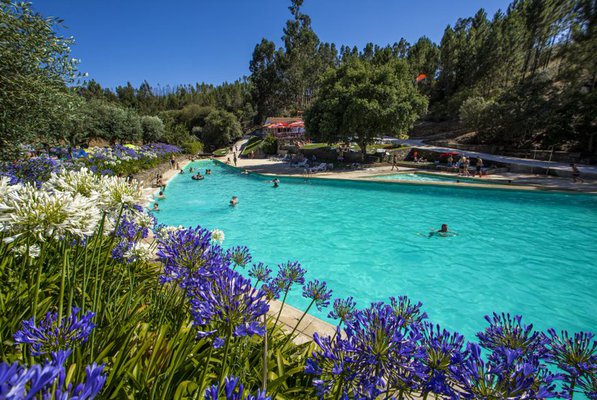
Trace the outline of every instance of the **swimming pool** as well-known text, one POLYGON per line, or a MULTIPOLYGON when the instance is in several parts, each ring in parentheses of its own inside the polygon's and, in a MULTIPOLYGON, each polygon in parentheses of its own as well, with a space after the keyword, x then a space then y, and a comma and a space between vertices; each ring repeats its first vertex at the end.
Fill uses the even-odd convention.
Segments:
MULTIPOLYGON (((202 181, 192 181, 189 174, 176 176, 167 187, 165 200, 160 201, 159 223, 222 229, 226 234, 225 246, 245 244, 253 251, 254 260, 274 265, 289 260, 299 260, 308 271, 308 277, 327 281, 335 297, 353 296, 361 308, 372 302, 403 294, 422 302, 431 320, 474 339, 473 334, 486 326, 483 316, 494 311, 518 313, 541 329, 595 330, 597 323, 597 196, 423 185, 281 177, 281 187, 274 189, 266 177, 239 174, 237 170, 211 161, 193 163, 193 167, 212 168, 213 173, 202 181), (438 228, 446 222, 459 236, 446 238, 426 237, 430 230, 438 228), (238 207, 230 207, 228 203, 233 194, 239 197, 238 207)), ((289 297, 289 303, 300 308, 307 305, 298 288, 289 297)), ((316 316, 326 319, 327 312, 314 312, 316 316)))
POLYGON ((415 173, 396 173, 398 174, 379 175, 371 176, 371 178, 383 180, 415 181, 430 182, 458 182, 463 183, 488 184, 497 183, 492 181, 486 181, 479 179, 470 179, 470 178, 454 176, 455 177, 445 176, 440 176, 435 174, 415 173))

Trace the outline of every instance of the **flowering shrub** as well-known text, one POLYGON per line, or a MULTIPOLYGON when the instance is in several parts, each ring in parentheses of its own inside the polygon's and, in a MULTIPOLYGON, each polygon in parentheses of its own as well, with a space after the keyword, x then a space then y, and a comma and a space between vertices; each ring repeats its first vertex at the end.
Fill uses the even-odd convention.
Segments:
POLYGON ((24 183, 31 183, 39 187, 51 177, 52 173, 57 173, 63 170, 69 170, 76 171, 82 168, 88 168, 91 172, 103 175, 127 175, 135 173, 143 169, 152 168, 163 162, 168 160, 171 155, 181 153, 182 149, 176 146, 157 143, 140 146, 124 145, 118 145, 102 148, 91 148, 86 152, 81 150, 73 154, 64 148, 52 149, 53 157, 43 155, 8 163, 0 164, 0 176, 5 176, 9 178, 11 184, 24 183))

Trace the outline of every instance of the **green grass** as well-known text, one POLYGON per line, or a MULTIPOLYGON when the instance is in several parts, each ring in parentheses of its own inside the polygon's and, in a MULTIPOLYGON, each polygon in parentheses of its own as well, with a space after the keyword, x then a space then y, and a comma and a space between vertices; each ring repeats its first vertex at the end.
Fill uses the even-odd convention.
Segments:
POLYGON ((328 144, 324 143, 309 143, 311 144, 307 144, 302 147, 304 149, 315 149, 319 148, 330 147, 328 144))
POLYGON ((263 145, 264 139, 263 139, 256 137, 252 137, 254 138, 251 138, 242 152, 242 155, 249 155, 251 151, 255 151, 263 145))

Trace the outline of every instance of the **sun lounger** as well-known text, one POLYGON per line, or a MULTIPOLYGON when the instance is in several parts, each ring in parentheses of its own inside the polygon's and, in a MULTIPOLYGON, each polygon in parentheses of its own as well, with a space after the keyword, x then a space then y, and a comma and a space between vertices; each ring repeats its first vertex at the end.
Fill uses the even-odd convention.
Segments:
POLYGON ((301 162, 295 163, 293 163, 289 166, 294 167, 301 167, 303 168, 308 166, 308 160, 306 159, 301 162))
POLYGON ((311 168, 310 171, 312 173, 318 172, 322 172, 327 170, 327 163, 321 163, 319 166, 311 168))

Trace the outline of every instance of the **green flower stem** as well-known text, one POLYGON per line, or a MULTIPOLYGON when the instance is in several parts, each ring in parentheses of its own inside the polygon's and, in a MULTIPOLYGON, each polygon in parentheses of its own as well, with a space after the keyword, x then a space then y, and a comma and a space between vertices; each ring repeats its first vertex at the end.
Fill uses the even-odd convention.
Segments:
POLYGON ((312 300, 308 307, 306 309, 297 323, 294 327, 293 330, 283 343, 282 348, 284 348, 288 343, 291 339, 293 335, 302 321, 309 311, 312 306, 315 302, 315 300, 312 300))
POLYGON ((213 345, 210 345, 210 348, 206 357, 206 360, 204 368, 202 372, 199 386, 194 396, 194 400, 197 400, 198 396, 203 392, 203 390, 205 383, 205 379, 207 375, 209 368, 212 354, 214 349, 213 345))
POLYGON ((68 250, 65 245, 65 241, 63 241, 61 247, 63 258, 61 274, 61 281, 59 301, 58 316, 58 324, 62 320, 64 300, 65 283, 67 271, 67 258, 68 250))
POLYGON ((287 288, 284 294, 283 300, 279 311, 275 321, 273 330, 275 330, 275 328, 279 319, 283 308, 286 300, 289 289, 290 288, 287 288))
POLYGON ((229 326, 227 330, 227 335, 225 343, 224 351, 224 355, 222 360, 222 364, 218 379, 219 385, 219 391, 223 391, 223 383, 227 364, 231 338, 232 338, 232 330, 230 326, 229 326))
POLYGON ((35 283, 34 294, 34 299, 32 313, 33 322, 36 322, 38 304, 39 296, 39 292, 43 265, 45 257, 46 247, 45 243, 42 244, 40 257, 38 261, 38 266, 36 279, 35 283))
POLYGON ((263 379, 262 389, 265 393, 267 389, 268 377, 268 341, 267 318, 267 314, 263 314, 263 321, 265 329, 264 337, 263 356, 262 381, 263 379))

